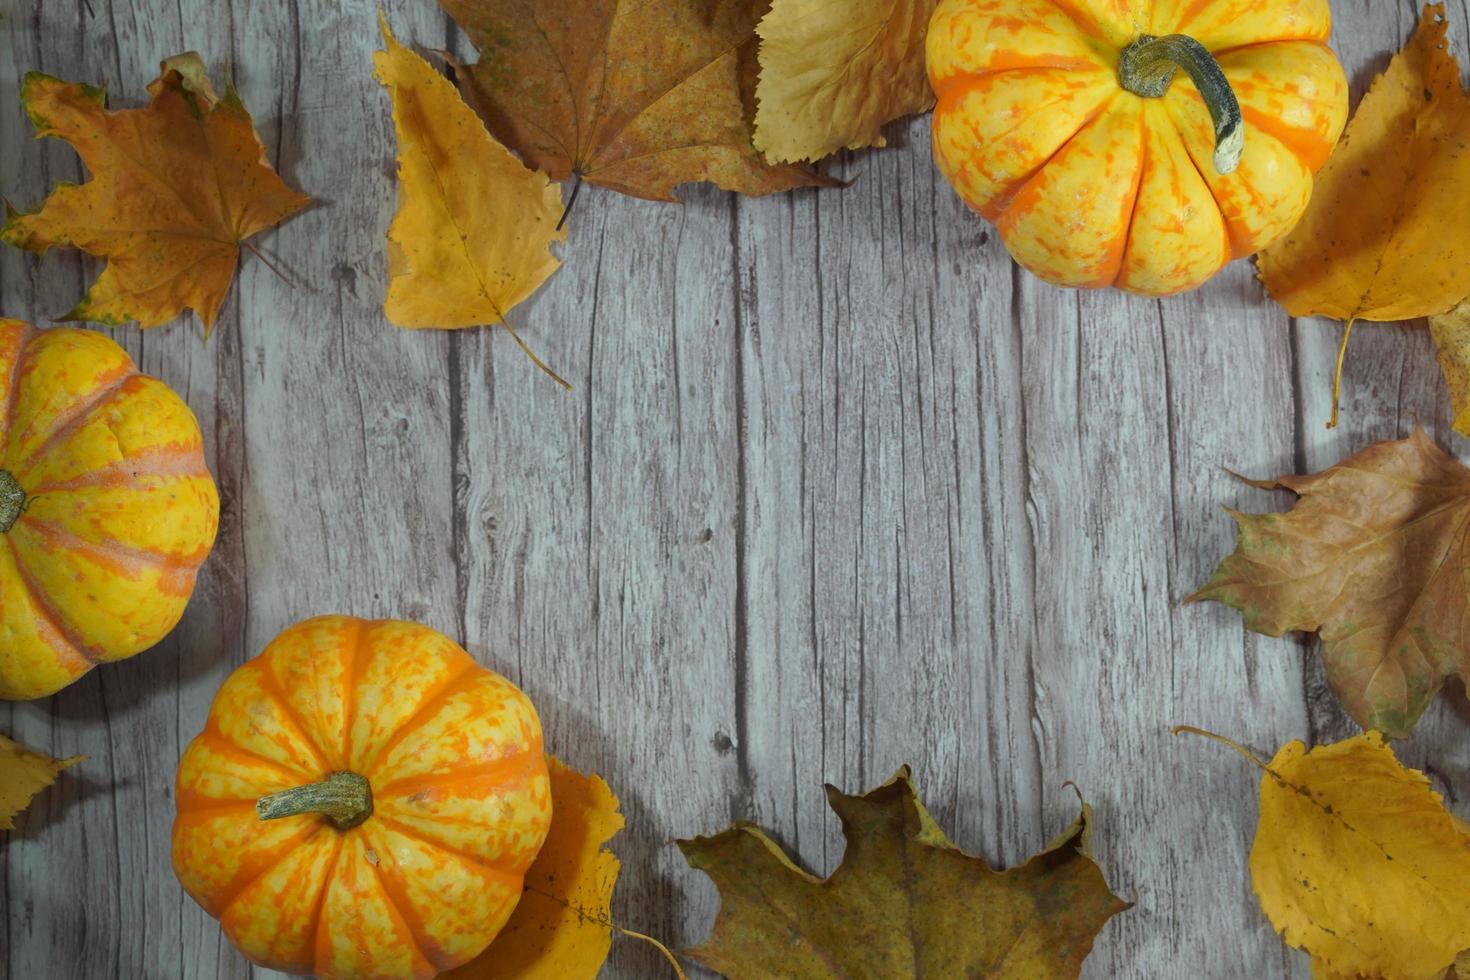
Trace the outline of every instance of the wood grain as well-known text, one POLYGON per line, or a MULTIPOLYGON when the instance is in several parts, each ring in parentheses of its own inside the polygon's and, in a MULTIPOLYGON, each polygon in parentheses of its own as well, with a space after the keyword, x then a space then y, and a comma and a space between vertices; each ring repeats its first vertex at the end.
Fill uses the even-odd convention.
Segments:
MULTIPOLYGON (((1274 938, 1251 897, 1244 859, 1255 824, 1255 774, 1213 745, 1167 735, 1184 721, 1234 735, 1266 753, 1290 738, 1333 739, 1351 732, 1307 643, 1249 635, 1227 609, 1178 605, 1233 543, 1220 503, 1270 508, 1286 501, 1236 484, 1223 468, 1260 476, 1322 467, 1362 444, 1424 425, 1463 456, 1423 325, 1361 327, 1348 361, 1342 428, 1324 430, 1337 325, 1286 319, 1240 262, 1197 294, 1164 301, 1053 290, 1022 274, 931 169, 926 119, 890 127, 891 150, 844 155, 829 168, 852 186, 751 200, 691 187, 682 206, 651 204, 584 187, 561 272, 512 318, 538 353, 577 386, 570 396, 544 379, 502 334, 398 332, 382 320, 383 234, 393 207, 393 132, 368 57, 377 46, 376 0, 90 0, 0 0, 0 193, 33 207, 54 181, 84 178, 68 147, 32 140, 16 97, 25 70, 108 83, 115 104, 138 104, 160 58, 192 47, 233 76, 283 174, 320 203, 258 242, 297 282, 292 287, 248 257, 212 341, 189 319, 157 331, 114 330, 144 368, 178 388, 200 417, 224 501, 221 541, 181 628, 154 652, 92 673, 54 699, 0 707, 0 731, 55 754, 90 755, 0 840, 0 978, 260 978, 177 886, 167 864, 173 767, 223 677, 293 620, 323 611, 418 619, 454 635, 533 694, 557 754, 609 778, 629 815, 616 917, 683 946, 704 934, 718 899, 669 844, 742 817, 760 820, 819 873, 839 862, 843 843, 820 784, 865 790, 907 761, 935 815, 966 848, 1008 864, 1039 848, 1074 815, 1073 779, 1097 809, 1099 857, 1115 890, 1139 903, 1102 932, 1087 977, 1308 977, 1307 963, 1274 938)), ((38 259, 0 250, 0 310, 41 322, 71 305, 97 268, 66 253, 38 259)), ((1404 751, 1470 816, 1470 706, 1459 691, 1433 707, 1404 751)), ((1337 2, 1336 44, 1359 94, 1416 22, 1414 2, 1337 2)), ((386 10, 400 38, 470 52, 429 0, 395 0, 386 10)), ((607 977, 664 976, 647 950, 619 941, 607 977)), ((1470 9, 1453 3, 1454 38, 1463 46, 1470 9)))

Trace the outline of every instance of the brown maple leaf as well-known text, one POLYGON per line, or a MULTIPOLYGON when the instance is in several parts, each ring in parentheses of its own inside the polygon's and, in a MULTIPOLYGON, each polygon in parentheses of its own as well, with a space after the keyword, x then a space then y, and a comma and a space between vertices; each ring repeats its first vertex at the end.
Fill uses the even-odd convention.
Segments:
POLYGON ((1250 485, 1295 492, 1301 499, 1289 512, 1252 515, 1231 511, 1239 526, 1238 549, 1221 563, 1208 583, 1187 601, 1213 600, 1241 611, 1248 629, 1277 637, 1288 631, 1318 632, 1329 681, 1349 713, 1362 726, 1405 737, 1447 678, 1457 673, 1470 682, 1470 558, 1466 538, 1470 523, 1470 472, 1417 429, 1408 439, 1375 443, 1319 474, 1289 476, 1250 485))
POLYGON ((797 166, 768 164, 751 144, 750 121, 755 74, 755 26, 767 4, 751 0, 711 4, 702 0, 644 0, 638 3, 595 0, 439 0, 480 51, 480 62, 460 69, 460 82, 468 101, 480 111, 493 135, 556 181, 577 174, 588 181, 644 199, 673 200, 672 189, 683 183, 704 180, 743 194, 762 195, 801 186, 836 183, 797 166))
POLYGON ((102 89, 65 82, 34 71, 25 77, 21 99, 40 137, 56 136, 73 145, 93 177, 85 185, 59 185, 36 214, 10 212, 0 236, 8 244, 41 253, 54 246, 71 246, 109 261, 82 301, 63 318, 115 324, 135 320, 143 327, 159 326, 191 307, 198 312, 208 332, 212 327, 235 272, 241 242, 303 209, 311 199, 288 188, 266 159, 249 114, 233 91, 218 99, 198 55, 189 53, 164 60, 159 78, 148 86, 153 100, 141 109, 107 111, 102 89))

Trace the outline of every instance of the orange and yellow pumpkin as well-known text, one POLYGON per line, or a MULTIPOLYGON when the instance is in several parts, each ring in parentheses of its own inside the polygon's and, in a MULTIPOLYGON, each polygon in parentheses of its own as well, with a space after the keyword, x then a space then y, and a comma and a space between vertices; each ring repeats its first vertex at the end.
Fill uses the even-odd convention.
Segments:
POLYGON ((187 405, 161 381, 139 374, 128 354, 106 336, 79 329, 38 330, 17 320, 0 319, 0 592, 0 699, 30 699, 52 694, 100 663, 130 657, 156 644, 178 623, 193 590, 197 572, 214 543, 220 501, 203 456, 200 428, 187 405))
POLYGON ((969 205, 993 223, 1016 261, 1050 283, 1078 287, 1114 287, 1149 295, 1172 294, 1199 286, 1232 259, 1261 250, 1291 230, 1306 208, 1316 171, 1325 163, 1346 122, 1348 88, 1341 66, 1326 45, 1331 24, 1328 0, 940 0, 927 33, 928 70, 937 98, 932 134, 935 161, 942 173, 969 205))
POLYGON ((215 698, 204 730, 188 747, 179 765, 172 859, 179 880, 250 960, 272 968, 327 978, 428 978, 479 955, 502 928, 521 898, 523 878, 549 831, 552 803, 538 715, 525 695, 508 680, 480 666, 443 634, 411 623, 322 616, 293 626, 228 678, 215 698))

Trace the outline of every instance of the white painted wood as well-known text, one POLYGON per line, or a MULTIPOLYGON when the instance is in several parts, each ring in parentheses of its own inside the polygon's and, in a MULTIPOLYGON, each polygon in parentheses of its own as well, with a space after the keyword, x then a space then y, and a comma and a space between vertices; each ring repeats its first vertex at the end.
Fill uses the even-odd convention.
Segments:
MULTIPOLYGON (((686 946, 703 936, 717 899, 668 842, 749 816, 767 825, 819 873, 839 862, 843 843, 820 784, 867 788, 907 761, 937 818, 965 846, 995 862, 1019 862, 1074 816, 1073 779, 1096 807, 1099 857, 1115 889, 1139 905, 1104 929, 1087 977, 1308 977, 1259 916, 1244 867, 1254 823, 1255 774, 1216 746, 1167 734, 1173 723, 1203 724, 1269 752, 1289 738, 1334 739, 1350 732, 1308 643, 1255 637, 1221 607, 1179 607, 1233 543, 1220 503, 1266 508, 1286 501, 1236 484, 1222 468, 1258 475, 1324 466, 1372 439, 1403 435, 1417 419, 1462 455, 1423 326, 1360 326, 1349 360, 1342 428, 1324 431, 1336 325, 1287 319, 1239 263, 1195 295, 1164 301, 1058 291, 1028 278, 931 170, 926 119, 890 127, 894 149, 841 156, 829 169, 853 186, 752 200, 692 187, 683 206, 651 204, 584 187, 561 272, 513 317, 526 339, 578 389, 563 393, 496 332, 406 333, 383 322, 383 234, 393 207, 392 128, 368 59, 378 42, 371 0, 90 0, 0 0, 0 194, 32 207, 55 180, 83 177, 68 147, 32 142, 15 95, 24 70, 109 83, 117 104, 136 104, 159 59, 191 46, 230 70, 281 171, 320 204, 258 241, 300 284, 293 288, 247 257, 213 340, 187 320, 154 332, 113 331, 147 370, 174 384, 199 414, 224 500, 222 536, 182 627, 155 652, 93 673, 51 700, 0 707, 0 729, 42 750, 91 755, 0 841, 0 977, 260 978, 178 888, 167 863, 173 767, 223 677, 292 620, 327 610, 415 618, 453 634, 537 699, 555 752, 608 778, 625 802, 618 921, 686 946)), ((36 259, 0 249, 0 311, 40 321, 68 307, 97 268, 66 253, 36 259)), ((1434 707, 1404 751, 1470 816, 1470 707, 1459 690, 1434 707)), ((1415 23, 1415 3, 1338 2, 1337 46, 1360 93, 1415 23)), ((428 0, 395 0, 387 13, 402 39, 465 50, 462 38, 428 0)), ((619 941, 606 976, 663 976, 647 950, 619 941)), ((1470 9, 1451 11, 1461 43, 1470 9)))

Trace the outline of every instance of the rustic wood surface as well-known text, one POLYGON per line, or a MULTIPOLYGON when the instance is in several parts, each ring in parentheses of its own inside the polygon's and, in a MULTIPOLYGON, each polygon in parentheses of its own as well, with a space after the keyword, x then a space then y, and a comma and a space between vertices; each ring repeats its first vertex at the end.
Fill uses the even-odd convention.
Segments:
MULTIPOLYGON (((893 149, 840 156, 828 168, 852 186, 752 200, 693 186, 678 207, 583 189, 561 272, 513 318, 539 353, 577 386, 571 395, 551 383, 499 332, 400 332, 383 321, 384 234, 394 203, 392 124, 370 65, 378 0, 89 0, 0 0, 0 195, 33 208, 53 183, 85 176, 68 146, 33 140, 16 95, 25 70, 108 84, 114 105, 139 105, 161 58, 191 48, 233 76, 281 173, 320 203, 257 242, 299 281, 294 289, 249 257, 208 342, 190 317, 158 331, 113 330, 145 370, 173 384, 200 417, 223 500, 220 541, 182 626, 154 652, 94 672, 52 699, 0 706, 0 731, 43 751, 90 756, 0 838, 0 979, 260 977, 177 885, 168 862, 174 766, 223 678, 293 620, 328 611, 416 619, 448 632, 527 689, 542 710, 550 747, 569 762, 604 774, 625 804, 617 920, 681 946, 702 937, 718 904, 711 885, 685 866, 670 840, 753 817, 822 873, 839 862, 843 842, 820 785, 865 790, 908 761, 935 816, 968 849, 1005 864, 1038 849, 1076 814, 1073 779, 1096 807, 1099 859, 1114 889, 1138 905, 1106 927, 1086 967, 1087 977, 1300 977, 1310 973, 1257 912, 1244 863, 1254 826, 1256 773, 1213 743, 1168 735, 1175 722, 1231 733, 1267 754, 1289 738, 1334 739, 1350 733, 1309 644, 1253 636, 1225 608, 1179 604, 1233 545, 1233 528, 1218 504, 1285 505, 1228 477, 1320 468, 1372 439, 1405 435, 1417 420, 1463 456, 1423 324, 1362 327, 1349 355, 1342 428, 1324 430, 1337 326, 1287 318, 1239 262, 1197 294, 1164 301, 1052 289, 1021 273, 930 167, 925 118, 892 127, 893 149)), ((67 253, 40 259, 0 250, 0 311, 40 322, 69 308, 98 268, 67 253)), ((1413 0, 1340 0, 1335 41, 1359 96, 1417 20, 1413 0)), ((1433 708, 1403 751, 1470 817, 1470 706, 1459 688, 1433 708)), ((470 53, 432 0, 391 0, 387 13, 401 39, 470 53)), ((618 941, 605 976, 666 976, 645 947, 618 941)), ((1456 0, 1453 37, 1462 44, 1470 10, 1456 0)))

